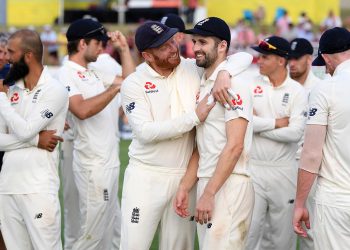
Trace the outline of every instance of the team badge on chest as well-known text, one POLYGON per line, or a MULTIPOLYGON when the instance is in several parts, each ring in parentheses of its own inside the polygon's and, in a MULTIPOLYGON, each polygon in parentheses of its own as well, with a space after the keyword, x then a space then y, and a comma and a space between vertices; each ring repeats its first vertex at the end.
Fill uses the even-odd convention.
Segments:
POLYGON ((13 93, 13 94, 10 99, 11 104, 18 104, 20 99, 20 96, 18 92, 17 92, 13 93))

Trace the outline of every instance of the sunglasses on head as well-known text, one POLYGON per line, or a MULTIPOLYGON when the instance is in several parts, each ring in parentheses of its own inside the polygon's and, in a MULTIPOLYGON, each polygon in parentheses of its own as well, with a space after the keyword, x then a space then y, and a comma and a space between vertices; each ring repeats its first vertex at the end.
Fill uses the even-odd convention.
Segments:
POLYGON ((277 48, 277 47, 263 40, 261 40, 258 45, 258 47, 264 50, 271 51, 277 51, 283 54, 288 55, 288 52, 277 48))
POLYGON ((103 26, 100 27, 89 32, 84 35, 86 36, 92 34, 98 31, 101 31, 102 34, 105 34, 105 30, 103 26))

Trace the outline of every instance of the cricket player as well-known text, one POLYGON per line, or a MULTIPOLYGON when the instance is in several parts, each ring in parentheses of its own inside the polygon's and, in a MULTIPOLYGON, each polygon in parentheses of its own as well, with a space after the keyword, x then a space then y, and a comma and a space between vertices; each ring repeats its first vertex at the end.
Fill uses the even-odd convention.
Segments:
MULTIPOLYGON (((197 189, 197 202, 195 216, 197 223, 197 229, 200 249, 244 249, 253 210, 254 200, 254 194, 253 185, 250 179, 248 169, 249 149, 252 141, 253 129, 252 125, 253 111, 252 97, 249 86, 253 79, 243 72, 231 78, 231 90, 238 96, 232 100, 234 107, 228 110, 218 103, 213 108, 204 122, 196 126, 196 137, 199 154, 199 168, 198 164, 198 156, 186 173, 181 182, 174 202, 176 213, 183 217, 188 217, 189 192, 199 177, 197 189)), ((228 26, 221 18, 209 17, 196 24, 193 29, 184 31, 193 35, 193 49, 196 56, 196 65, 205 69, 204 73, 201 79, 199 100, 203 99, 211 90, 217 75, 224 63, 230 43, 230 30, 228 26)))
POLYGON ((0 82, 0 117, 6 126, 6 131, 1 127, 1 149, 6 151, 0 178, 0 202, 1 206, 0 213, 1 229, 7 249, 62 249, 61 236, 61 227, 60 207, 58 195, 59 186, 58 165, 59 155, 56 147, 58 140, 52 141, 50 150, 44 150, 38 147, 39 132, 43 130, 53 130, 58 137, 62 134, 68 106, 68 94, 64 86, 50 76, 47 68, 42 66, 43 46, 39 36, 36 32, 28 30, 19 30, 10 36, 8 43, 8 51, 12 66, 3 83, 8 84, 14 82, 16 83, 7 90, 0 82))
MULTIPOLYGON (((312 58, 313 52, 313 47, 309 41, 303 38, 296 38, 290 42, 291 50, 290 52, 288 66, 289 64, 289 71, 290 77, 294 80, 298 82, 303 86, 306 91, 308 96, 313 88, 316 86, 320 79, 314 75, 311 69, 312 58)), ((311 229, 307 231, 309 237, 299 237, 299 246, 301 250, 310 250, 314 249, 313 240, 313 234, 311 229)), ((312 213, 314 207, 314 203, 313 199, 316 185, 314 185, 308 197, 307 204, 308 210, 312 213)), ((298 150, 296 154, 297 163, 299 166, 299 162, 302 148, 304 141, 304 137, 299 141, 299 146, 298 150)))
POLYGON ((307 237, 307 233, 304 227, 310 228, 309 210, 305 205, 308 194, 317 176, 317 182, 315 198, 314 216, 311 227, 313 228, 315 249, 332 249, 337 250, 350 248, 350 238, 349 234, 350 228, 350 204, 349 200, 350 194, 349 180, 350 176, 349 140, 350 128, 349 119, 350 109, 348 96, 350 75, 350 33, 344 28, 335 27, 324 32, 320 39, 317 59, 313 60, 313 65, 318 66, 325 65, 327 72, 333 76, 318 83, 311 93, 309 103, 309 116, 307 122, 304 144, 299 167, 297 192, 293 222, 294 230, 299 236, 307 237))
POLYGON ((287 65, 290 48, 289 42, 280 37, 273 36, 260 41, 259 45, 251 47, 260 53, 258 61, 260 74, 254 81, 252 93, 254 110, 253 126, 254 131, 251 154, 251 174, 253 181, 255 193, 255 202, 252 222, 248 238, 247 249, 262 249, 261 240, 264 230, 268 228, 271 241, 269 245, 276 249, 296 249, 296 238, 293 234, 293 229, 288 222, 292 216, 296 187, 296 152, 298 148, 298 142, 302 137, 306 120, 307 96, 302 86, 288 76, 287 65), (264 227, 266 222, 269 223, 269 227, 264 227))
POLYGON ((94 62, 102 51, 102 41, 110 40, 119 50, 123 64, 123 75, 127 75, 135 69, 125 37, 119 32, 112 32, 108 34, 100 23, 91 19, 79 19, 71 24, 67 31, 68 48, 69 60, 64 63, 59 73, 60 81, 64 83, 69 93, 69 109, 72 114, 74 139, 73 160, 73 167, 74 179, 79 193, 80 221, 81 225, 78 238, 71 249, 112 249, 113 234, 118 214, 118 197, 117 193, 119 176, 119 140, 116 135, 117 129, 115 118, 118 111, 114 109, 111 103, 119 91, 122 79, 121 77, 114 77, 114 82, 106 89, 102 81, 96 72, 88 67, 88 63, 94 62))
MULTIPOLYGON (((144 58, 146 63, 140 67, 124 81, 121 92, 122 98, 122 105, 133 131, 133 139, 129 149, 129 164, 125 172, 122 199, 122 218, 121 249, 128 250, 138 250, 149 249, 156 230, 160 221, 160 249, 194 249, 195 223, 177 216, 172 207, 173 199, 181 179, 185 172, 193 153, 194 141, 194 133, 193 128, 205 119, 214 104, 207 105, 207 97, 200 101, 196 109, 196 97, 199 97, 199 87, 201 70, 196 67, 194 60, 180 58, 178 46, 173 37, 179 30, 167 27, 161 23, 152 21, 145 23, 138 28, 135 37, 136 46, 144 58)), ((241 67, 248 67, 252 58, 244 53, 243 55, 230 57, 228 65, 240 65, 231 68, 231 75, 241 67), (241 62, 244 66, 237 63, 241 62)), ((194 204, 188 206, 193 208, 194 204)))

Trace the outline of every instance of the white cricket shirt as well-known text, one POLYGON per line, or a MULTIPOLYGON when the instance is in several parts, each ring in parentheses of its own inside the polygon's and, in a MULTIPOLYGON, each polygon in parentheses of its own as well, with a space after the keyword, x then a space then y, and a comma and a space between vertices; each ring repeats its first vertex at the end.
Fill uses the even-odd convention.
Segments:
POLYGON ((254 80, 253 87, 253 103, 254 109, 257 115, 253 118, 254 133, 251 153, 251 157, 254 161, 265 162, 269 164, 289 164, 295 160, 298 145, 297 143, 301 138, 304 132, 307 113, 307 95, 303 87, 297 82, 293 80, 288 76, 280 86, 274 87, 269 81, 267 77, 259 76, 254 80), (275 118, 289 117, 289 124, 287 127, 275 129, 275 118))
POLYGON ((37 148, 38 133, 43 130, 57 130, 57 135, 61 135, 63 131, 68 105, 68 94, 64 86, 50 76, 46 67, 45 67, 36 86, 30 91, 24 87, 23 81, 19 81, 9 89, 8 96, 4 93, 0 93, 0 113, 6 124, 9 137, 1 135, 1 149, 8 150, 7 145, 13 145, 13 134, 17 137, 19 141, 26 142, 31 141, 31 146, 23 148, 19 148, 6 152, 0 176, 0 194, 7 194, 49 193, 57 194, 59 187, 58 164, 59 160, 58 147, 52 152, 37 148))
MULTIPOLYGON (((73 115, 72 118, 74 124, 73 128, 74 140, 74 150, 73 165, 76 171, 82 170, 83 171, 100 167, 111 168, 119 166, 118 147, 118 140, 116 136, 117 132, 117 128, 115 122, 115 114, 117 111, 113 109, 111 105, 107 105, 104 109, 97 114, 85 120, 81 120, 73 115)), ((105 91, 102 80, 98 76, 93 70, 87 69, 71 61, 67 60, 59 70, 59 79, 66 87, 70 97, 77 95, 81 95, 85 99, 93 97, 105 91)))
POLYGON ((350 88, 350 59, 338 65, 332 77, 321 82, 314 88, 310 95, 308 124, 323 125, 327 126, 327 131, 325 141, 323 148, 323 156, 318 178, 318 182, 324 191, 329 193, 332 198, 331 205, 342 204, 350 205, 349 197, 350 193, 350 115, 350 102, 349 98, 350 88))
MULTIPOLYGON (((209 114, 205 122, 196 126, 196 138, 200 156, 199 161, 198 177, 212 177, 216 168, 220 155, 227 142, 226 129, 225 124, 229 121, 240 117, 246 119, 248 123, 244 141, 244 149, 237 163, 233 170, 233 173, 248 175, 249 151, 251 146, 253 131, 252 123, 253 115, 253 105, 250 86, 252 79, 247 72, 242 72, 232 78, 232 88, 239 98, 239 101, 231 100, 236 106, 230 110, 228 110, 219 103, 216 104, 209 114)), ((221 63, 215 70, 211 76, 206 80, 204 74, 202 77, 200 87, 200 95, 199 100, 202 100, 206 95, 210 93, 218 73, 222 69, 223 63, 221 63)))

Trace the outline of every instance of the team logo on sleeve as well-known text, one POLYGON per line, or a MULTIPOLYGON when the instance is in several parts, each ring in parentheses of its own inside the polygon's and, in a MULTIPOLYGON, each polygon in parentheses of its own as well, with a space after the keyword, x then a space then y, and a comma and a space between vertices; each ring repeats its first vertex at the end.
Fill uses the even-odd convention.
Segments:
POLYGON ((66 86, 67 91, 70 92, 71 90, 70 86, 66 86))
POLYGON ((77 74, 79 78, 83 81, 87 81, 88 80, 83 72, 79 71, 77 71, 77 74))
POLYGON ((257 85, 253 91, 254 95, 254 97, 261 97, 263 93, 263 91, 262 87, 258 85, 258 87, 257 85))
POLYGON ((131 102, 130 104, 126 105, 125 109, 127 113, 131 113, 134 108, 135 110, 135 102, 131 102))
POLYGON ((48 118, 49 120, 52 116, 53 118, 53 113, 48 109, 46 109, 40 112, 41 113, 41 117, 44 118, 48 118))
POLYGON ((237 98, 238 99, 232 99, 231 101, 234 106, 233 109, 234 110, 238 109, 243 110, 242 103, 243 105, 243 101, 240 95, 238 94, 236 94, 237 98))
POLYGON ((10 99, 11 104, 15 104, 19 103, 19 101, 20 97, 18 92, 17 92, 13 93, 13 94, 10 99))
POLYGON ((317 109, 315 108, 310 108, 309 111, 309 117, 314 116, 316 115, 317 109))
POLYGON ((144 86, 146 90, 144 91, 148 94, 149 93, 154 93, 158 92, 158 89, 156 89, 156 85, 150 82, 146 82, 144 86))

